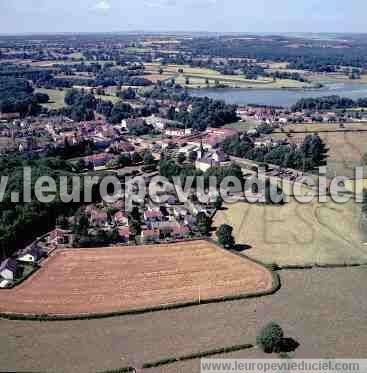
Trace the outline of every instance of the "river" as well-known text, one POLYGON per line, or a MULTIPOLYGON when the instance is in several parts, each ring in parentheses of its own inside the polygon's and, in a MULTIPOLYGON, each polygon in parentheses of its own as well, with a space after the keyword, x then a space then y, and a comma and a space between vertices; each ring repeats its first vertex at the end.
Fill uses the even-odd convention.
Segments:
POLYGON ((363 97, 367 97, 367 84, 359 83, 335 83, 326 85, 320 89, 301 90, 279 89, 237 89, 231 88, 215 89, 211 88, 207 89, 196 89, 189 90, 190 95, 202 97, 207 96, 214 99, 219 99, 227 102, 225 103, 241 105, 250 104, 276 106, 289 107, 296 103, 301 98, 328 96, 333 95, 337 95, 350 98, 355 100, 363 97))

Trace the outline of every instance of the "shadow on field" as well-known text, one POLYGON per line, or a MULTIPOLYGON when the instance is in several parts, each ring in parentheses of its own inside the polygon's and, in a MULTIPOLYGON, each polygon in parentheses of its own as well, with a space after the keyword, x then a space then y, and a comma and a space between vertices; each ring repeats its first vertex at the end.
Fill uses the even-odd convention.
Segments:
POLYGON ((236 244, 234 248, 235 251, 238 252, 248 251, 248 250, 252 249, 252 246, 251 245, 241 244, 236 244))
POLYGON ((297 341, 292 338, 283 338, 282 342, 281 343, 280 352, 288 353, 290 352, 294 352, 300 345, 297 341))

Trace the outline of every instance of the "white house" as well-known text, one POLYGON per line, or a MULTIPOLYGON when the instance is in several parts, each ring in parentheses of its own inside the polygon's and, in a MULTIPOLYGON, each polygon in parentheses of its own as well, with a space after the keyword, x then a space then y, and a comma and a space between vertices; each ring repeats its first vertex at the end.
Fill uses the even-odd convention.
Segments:
POLYGON ((0 275, 3 279, 13 281, 15 276, 14 277, 14 272, 11 270, 7 268, 3 270, 0 273, 0 275))
POLYGON ((8 288, 12 285, 12 281, 8 280, 4 280, 0 281, 0 289, 4 289, 8 288))
POLYGON ((151 116, 145 119, 147 124, 151 125, 156 129, 160 131, 163 131, 166 127, 166 120, 159 117, 157 117, 154 115, 151 116))
POLYGON ((36 256, 30 253, 28 253, 18 258, 18 261, 22 262, 31 263, 36 263, 37 259, 36 256))
POLYGON ((116 225, 121 226, 128 226, 128 217, 124 212, 120 211, 114 215, 114 220, 116 224, 116 225))
POLYGON ((173 128, 169 128, 165 130, 165 134, 166 136, 177 137, 181 137, 188 136, 192 134, 192 130, 191 128, 181 129, 173 128))

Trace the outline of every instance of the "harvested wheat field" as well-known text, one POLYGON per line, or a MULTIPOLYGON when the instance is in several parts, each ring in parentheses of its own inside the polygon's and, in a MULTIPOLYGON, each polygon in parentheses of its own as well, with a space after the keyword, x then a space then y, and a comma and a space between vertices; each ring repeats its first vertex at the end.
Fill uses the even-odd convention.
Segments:
POLYGON ((75 250, 71 249, 58 251, 43 263, 42 268, 17 288, 0 291, 0 313, 10 313, 64 315, 94 314, 171 305, 178 303, 210 299, 272 290, 272 274, 262 266, 220 249, 216 245, 206 241, 196 241, 177 244, 133 247, 117 247, 75 250))

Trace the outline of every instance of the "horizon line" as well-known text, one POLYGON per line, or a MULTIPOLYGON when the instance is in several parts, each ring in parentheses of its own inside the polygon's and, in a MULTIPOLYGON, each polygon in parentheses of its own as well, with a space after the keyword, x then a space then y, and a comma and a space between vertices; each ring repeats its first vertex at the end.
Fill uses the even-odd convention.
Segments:
POLYGON ((143 35, 156 34, 169 34, 173 35, 184 34, 199 34, 234 35, 251 35, 258 36, 267 35, 271 36, 292 35, 365 35, 367 32, 346 31, 342 32, 338 31, 323 31, 319 32, 315 31, 217 31, 195 30, 141 30, 138 29, 134 30, 106 31, 61 31, 57 32, 47 31, 36 31, 9 33, 0 32, 0 37, 5 36, 40 36, 49 35, 47 36, 56 35, 98 35, 129 34, 139 34, 143 35))

